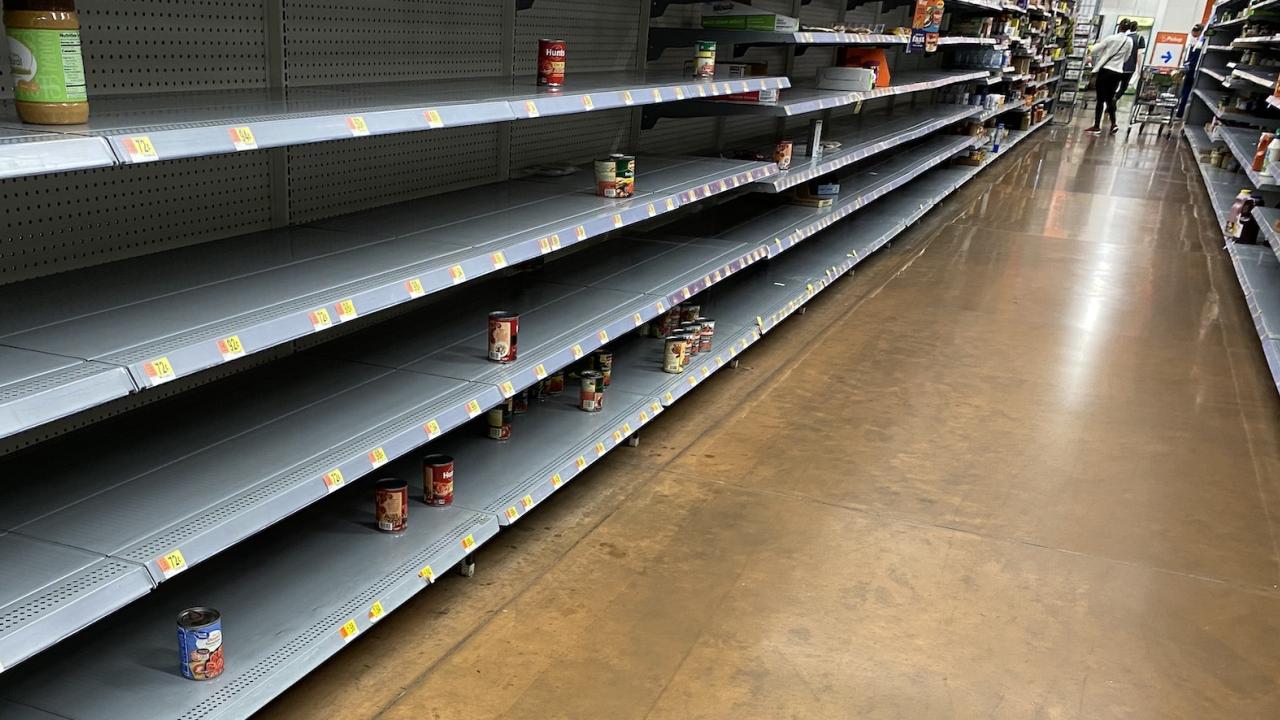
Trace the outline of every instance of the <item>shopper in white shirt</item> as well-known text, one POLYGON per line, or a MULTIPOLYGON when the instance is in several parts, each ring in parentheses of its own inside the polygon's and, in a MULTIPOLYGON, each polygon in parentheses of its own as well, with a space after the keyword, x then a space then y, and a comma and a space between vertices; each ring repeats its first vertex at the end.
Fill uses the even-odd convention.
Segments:
POLYGON ((1116 114, 1116 94, 1124 75, 1124 66, 1132 51, 1134 41, 1121 27, 1120 31, 1105 38, 1092 48, 1093 68, 1097 101, 1095 109, 1095 123, 1085 131, 1091 134, 1101 134, 1101 121, 1104 108, 1111 122, 1110 134, 1118 133, 1116 114))

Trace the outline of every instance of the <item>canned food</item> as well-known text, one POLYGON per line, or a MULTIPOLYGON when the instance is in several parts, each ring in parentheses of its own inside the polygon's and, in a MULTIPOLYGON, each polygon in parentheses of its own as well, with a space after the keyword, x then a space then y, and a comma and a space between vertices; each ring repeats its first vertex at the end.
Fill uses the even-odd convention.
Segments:
POLYGON ((701 306, 694 304, 685 304, 680 306, 680 323, 689 323, 695 321, 701 314, 701 306))
POLYGON ((495 311, 489 313, 488 350, 488 359, 495 362, 506 363, 516 360, 517 354, 519 315, 509 311, 495 311))
POLYGON ((693 322, 689 323, 682 323, 678 332, 687 338, 688 344, 686 348, 686 357, 690 357, 698 355, 701 351, 701 338, 702 328, 700 323, 693 322))
POLYGON ((489 410, 487 414, 488 430, 488 438, 503 441, 510 439, 512 418, 514 413, 512 400, 509 399, 489 410))
POLYGON ((559 371, 550 375, 546 380, 546 390, 547 396, 556 396, 562 393, 565 388, 565 375, 564 371, 559 371))
POLYGON ((385 532, 402 532, 406 528, 408 509, 408 485, 405 481, 394 478, 386 478, 378 481, 375 485, 375 516, 378 529, 385 532))
POLYGON ((634 192, 635 172, 635 160, 634 156, 615 154, 607 158, 596 160, 594 164, 597 190, 597 195, 608 198, 623 198, 632 196, 634 192))
POLYGON ((180 653, 180 667, 183 677, 194 680, 205 680, 218 677, 224 670, 223 638, 219 611, 206 607, 195 607, 182 611, 177 618, 177 631, 180 653))
POLYGON ((563 85, 565 76, 567 48, 565 40, 540 39, 538 51, 538 85, 552 87, 559 87, 563 85))
POLYGON ((790 168, 793 154, 793 140, 785 139, 777 142, 774 149, 773 156, 773 160, 780 170, 786 170, 790 168))
POLYGON ((715 69, 716 41, 696 41, 695 46, 694 75, 700 78, 710 78, 714 76, 715 69))
POLYGON ((651 323, 651 328, 652 332, 655 337, 664 338, 672 334, 678 326, 680 315, 680 310, 678 306, 670 309, 661 315, 651 323))
POLYGON ((528 410, 531 391, 527 388, 518 392, 511 398, 512 404, 512 410, 513 414, 525 414, 528 410))
POLYGON ((597 350, 592 356, 593 364, 593 368, 602 374, 604 387, 609 387, 611 380, 611 375, 613 363, 613 353, 605 350, 597 350))
POLYGON ((700 343, 699 352, 710 352, 712 348, 712 344, 714 332, 715 321, 704 317, 697 320, 701 324, 700 343))
POLYGON ((602 410, 604 394, 603 374, 597 371, 587 370, 580 374, 581 381, 580 404, 581 409, 588 412, 597 412, 602 410))
POLYGON ((536 383, 533 390, 532 395, 533 399, 544 400, 551 397, 548 380, 544 379, 536 383))
POLYGON ((453 498, 454 484, 454 461, 452 457, 441 454, 433 454, 423 457, 423 480, 424 500, 428 505, 437 506, 450 506, 453 498))
POLYGON ((664 339, 664 345, 663 368, 664 372, 676 374, 684 372, 684 367, 687 339, 681 335, 672 335, 664 339))

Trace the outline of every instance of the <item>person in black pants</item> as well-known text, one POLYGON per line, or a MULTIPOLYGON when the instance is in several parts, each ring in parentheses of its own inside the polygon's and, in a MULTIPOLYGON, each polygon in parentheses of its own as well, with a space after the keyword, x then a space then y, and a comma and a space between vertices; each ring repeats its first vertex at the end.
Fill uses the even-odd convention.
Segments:
POLYGON ((1118 32, 1105 38, 1092 48, 1093 68, 1095 76, 1095 89, 1097 96, 1097 104, 1095 108, 1095 123, 1085 132, 1096 135, 1101 133, 1101 120, 1104 109, 1111 121, 1110 134, 1118 133, 1116 111, 1117 91, 1124 76, 1123 67, 1132 50, 1133 40, 1123 32, 1118 32))
POLYGON ((1195 75, 1202 50, 1201 37, 1203 30, 1203 25, 1198 23, 1191 29, 1191 43, 1186 60, 1181 68, 1184 74, 1179 103, 1175 113, 1177 118, 1182 118, 1195 82, 1195 75))
POLYGON ((1117 103, 1126 91, 1137 68, 1139 58, 1144 56, 1146 44, 1145 38, 1136 33, 1138 26, 1136 21, 1129 19, 1121 22, 1120 30, 1128 35, 1132 42, 1129 58, 1125 61, 1122 71, 1124 73, 1117 94, 1117 103))

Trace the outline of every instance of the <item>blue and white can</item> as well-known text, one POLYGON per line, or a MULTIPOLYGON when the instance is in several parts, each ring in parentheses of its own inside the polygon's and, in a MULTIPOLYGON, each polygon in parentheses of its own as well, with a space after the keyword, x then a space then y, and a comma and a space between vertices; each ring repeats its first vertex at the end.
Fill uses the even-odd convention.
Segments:
POLYGON ((206 607, 193 607, 180 613, 177 619, 178 640, 180 651, 180 667, 183 677, 194 680, 207 680, 219 676, 224 668, 224 657, 221 618, 219 611, 206 607))

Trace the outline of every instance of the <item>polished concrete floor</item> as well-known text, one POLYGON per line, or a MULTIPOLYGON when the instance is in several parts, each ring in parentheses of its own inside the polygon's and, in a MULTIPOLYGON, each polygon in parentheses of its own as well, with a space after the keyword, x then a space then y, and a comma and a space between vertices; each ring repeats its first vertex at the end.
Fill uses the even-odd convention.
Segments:
POLYGON ((572 718, 1162 718, 1280 718, 1280 404, 1188 151, 1174 140, 1086 138, 1057 127, 1020 146, 879 255, 749 352, 738 370, 721 373, 643 432, 641 447, 620 449, 480 552, 475 578, 450 577, 395 613, 261 714, 271 719, 572 718))

